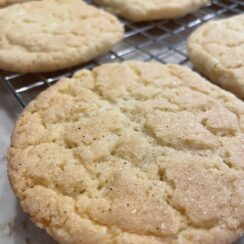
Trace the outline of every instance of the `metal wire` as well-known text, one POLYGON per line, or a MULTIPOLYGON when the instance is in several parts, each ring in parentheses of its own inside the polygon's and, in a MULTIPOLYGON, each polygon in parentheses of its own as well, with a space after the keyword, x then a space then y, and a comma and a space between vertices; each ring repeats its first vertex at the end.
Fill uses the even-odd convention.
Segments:
MULTIPOLYGON (((117 45, 108 53, 84 65, 77 66, 73 68, 57 72, 40 74, 16 74, 0 71, 0 79, 13 94, 20 104, 24 107, 42 91, 59 80, 61 77, 70 77, 76 71, 83 68, 92 68, 103 63, 130 60, 130 59, 146 61, 152 60, 156 60, 162 63, 173 63, 191 66, 186 51, 186 40, 190 33, 201 24, 209 20, 227 17, 244 12, 244 4, 243 0, 213 0, 203 8, 195 12, 184 17, 171 20, 166 20, 143 23, 133 23, 122 19, 121 21, 124 23, 126 32, 124 40, 117 45)), ((92 1, 87 0, 92 5, 92 1)))

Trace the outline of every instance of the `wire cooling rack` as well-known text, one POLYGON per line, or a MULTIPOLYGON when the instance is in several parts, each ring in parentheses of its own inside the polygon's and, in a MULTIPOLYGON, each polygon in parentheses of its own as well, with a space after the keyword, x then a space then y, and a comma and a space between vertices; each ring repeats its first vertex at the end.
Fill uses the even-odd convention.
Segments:
MULTIPOLYGON (((39 74, 17 74, 0 71, 0 79, 14 95, 22 106, 24 107, 42 91, 56 82, 61 78, 72 76, 74 72, 82 68, 92 68, 103 63, 121 61, 133 59, 143 61, 156 60, 162 63, 173 63, 191 66, 186 51, 186 40, 190 33, 201 24, 209 20, 227 17, 244 12, 244 0, 213 0, 203 8, 195 12, 184 17, 173 20, 166 20, 143 23, 133 23, 122 19, 121 21, 124 23, 126 32, 124 40, 117 45, 108 53, 84 65, 76 66, 71 69, 63 70, 58 72, 39 74)), ((91 0, 86 2, 93 4, 91 0)))

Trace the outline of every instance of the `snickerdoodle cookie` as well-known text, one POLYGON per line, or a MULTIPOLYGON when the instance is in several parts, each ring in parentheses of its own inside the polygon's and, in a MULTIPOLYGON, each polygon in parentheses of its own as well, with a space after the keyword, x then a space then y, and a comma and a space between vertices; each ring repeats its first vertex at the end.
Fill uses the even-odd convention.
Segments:
POLYGON ((18 121, 12 137, 12 141, 9 153, 9 177, 15 193, 19 197, 24 210, 29 213, 34 222, 61 243, 143 243, 147 244, 174 243, 203 243, 216 244, 231 243, 243 233, 244 215, 244 104, 233 95, 211 84, 189 69, 179 66, 137 62, 128 62, 103 65, 91 71, 83 70, 77 73, 71 78, 63 79, 55 85, 44 92, 27 107, 18 121))
POLYGON ((190 58, 197 70, 225 89, 232 92, 242 99, 244 99, 244 14, 222 20, 211 21, 198 28, 190 37, 188 41, 188 49, 190 58))
POLYGON ((54 71, 70 67, 90 60, 97 56, 106 52, 122 39, 123 35, 123 28, 121 23, 114 17, 110 14, 98 9, 79 0, 45 0, 41 1, 32 1, 21 4, 16 4, 0 10, 0 68, 10 71, 19 72, 45 72, 54 71))

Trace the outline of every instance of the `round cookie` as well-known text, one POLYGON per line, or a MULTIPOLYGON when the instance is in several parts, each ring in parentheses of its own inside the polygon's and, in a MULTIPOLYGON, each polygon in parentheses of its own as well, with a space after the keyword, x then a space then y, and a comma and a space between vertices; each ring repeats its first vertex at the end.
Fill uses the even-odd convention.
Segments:
POLYGON ((230 243, 243 234, 244 212, 244 104, 230 93, 224 91, 208 82, 187 68, 175 65, 165 65, 158 63, 131 62, 107 64, 91 70, 82 70, 70 78, 65 78, 44 92, 29 104, 19 119, 13 133, 8 158, 9 162, 8 171, 11 184, 24 209, 38 226, 45 229, 52 236, 61 243, 150 243, 154 244, 167 243, 206 243, 210 244, 223 243, 230 243))
POLYGON ((210 1, 208 0, 180 0, 182 1, 176 0, 146 0, 148 1, 142 0, 95 0, 95 2, 104 6, 107 10, 112 12, 132 21, 150 21, 154 20, 176 18, 182 16, 194 11, 210 1))
POLYGON ((244 13, 227 19, 208 22, 193 32, 188 41, 188 50, 189 56, 196 69, 206 76, 210 78, 213 82, 230 91, 242 99, 244 99, 244 13))
POLYGON ((6 70, 16 72, 45 72, 54 71, 70 67, 90 60, 97 56, 106 52, 123 37, 123 28, 119 21, 110 14, 89 5, 79 0, 45 0, 41 1, 33 1, 21 4, 14 5, 0 10, 0 68, 6 70))

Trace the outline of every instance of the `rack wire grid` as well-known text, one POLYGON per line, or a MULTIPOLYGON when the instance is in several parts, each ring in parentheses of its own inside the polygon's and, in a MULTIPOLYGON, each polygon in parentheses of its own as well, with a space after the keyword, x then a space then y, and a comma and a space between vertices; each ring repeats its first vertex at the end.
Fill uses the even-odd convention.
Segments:
MULTIPOLYGON (((187 38, 191 32, 205 22, 211 20, 232 16, 244 12, 244 0, 213 0, 204 7, 184 17, 171 20, 166 20, 138 23, 134 23, 121 19, 125 27, 125 34, 124 39, 109 52, 88 63, 74 67, 70 69, 64 70, 58 72, 37 74, 23 74, 9 73, 4 71, 0 71, 0 79, 8 88, 23 107, 24 107, 41 92, 56 82, 63 77, 71 77, 73 73, 82 68, 92 68, 103 63, 121 61, 134 59, 144 61, 155 60, 164 63, 174 63, 189 66, 191 66, 187 55, 186 46, 186 42, 187 38)), ((93 4, 93 0, 87 0, 88 3, 93 4)))

